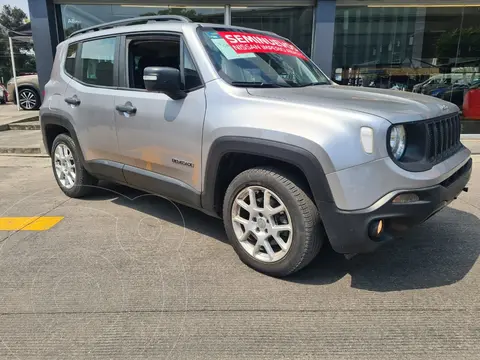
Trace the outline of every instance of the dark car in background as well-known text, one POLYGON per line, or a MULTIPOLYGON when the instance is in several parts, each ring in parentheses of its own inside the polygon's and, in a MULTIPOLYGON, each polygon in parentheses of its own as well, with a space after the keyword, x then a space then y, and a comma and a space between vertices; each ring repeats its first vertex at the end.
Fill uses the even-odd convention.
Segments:
POLYGON ((461 73, 453 73, 449 74, 438 74, 431 77, 427 80, 414 86, 412 92, 424 94, 429 95, 434 91, 438 89, 442 89, 451 86, 456 83, 464 81, 465 74, 461 73))
POLYGON ((430 95, 455 104, 456 105, 461 108, 463 107, 464 101, 465 96, 469 90, 473 88, 477 88, 480 83, 480 80, 476 80, 472 83, 468 84, 458 84, 451 86, 437 89, 431 92, 430 95))

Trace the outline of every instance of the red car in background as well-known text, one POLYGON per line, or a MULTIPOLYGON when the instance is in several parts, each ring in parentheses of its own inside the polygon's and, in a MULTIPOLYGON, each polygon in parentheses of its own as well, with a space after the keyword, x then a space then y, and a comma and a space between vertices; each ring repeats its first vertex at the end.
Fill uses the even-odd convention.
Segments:
POLYGON ((464 98, 463 107, 463 115, 466 120, 480 120, 480 84, 477 83, 469 89, 464 98))
POLYGON ((0 85, 0 104, 5 104, 8 100, 8 92, 5 86, 1 84, 0 85))

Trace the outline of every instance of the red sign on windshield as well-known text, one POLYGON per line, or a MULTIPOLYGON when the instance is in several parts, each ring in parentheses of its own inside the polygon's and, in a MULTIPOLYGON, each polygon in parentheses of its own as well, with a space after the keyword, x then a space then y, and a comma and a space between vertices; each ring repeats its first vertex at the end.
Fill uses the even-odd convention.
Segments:
POLYGON ((274 53, 295 56, 306 60, 306 56, 297 48, 288 42, 284 40, 274 37, 256 34, 239 32, 217 32, 228 44, 237 54, 250 53, 274 53))

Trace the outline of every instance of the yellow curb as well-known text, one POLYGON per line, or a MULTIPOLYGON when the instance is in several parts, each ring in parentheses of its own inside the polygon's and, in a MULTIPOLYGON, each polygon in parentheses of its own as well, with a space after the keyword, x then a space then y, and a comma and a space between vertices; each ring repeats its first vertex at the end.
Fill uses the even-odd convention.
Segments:
POLYGON ((39 217, 0 217, 0 231, 43 231, 48 230, 54 226, 64 218, 63 216, 43 216, 39 217))

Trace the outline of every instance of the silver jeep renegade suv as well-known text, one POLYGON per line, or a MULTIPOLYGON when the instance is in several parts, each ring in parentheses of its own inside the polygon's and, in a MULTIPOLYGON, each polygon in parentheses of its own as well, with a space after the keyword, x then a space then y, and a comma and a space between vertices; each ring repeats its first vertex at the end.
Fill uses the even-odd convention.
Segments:
POLYGON ((466 186, 471 174, 470 152, 460 142, 459 109, 453 104, 431 97, 403 92, 338 86, 333 83, 292 43, 276 34, 238 27, 193 23, 179 16, 154 16, 105 24, 74 33, 58 46, 52 73, 41 110, 41 124, 45 146, 51 155, 53 171, 58 184, 66 195, 76 198, 87 194, 99 179, 110 180, 166 197, 223 219, 229 240, 242 261, 256 270, 275 276, 285 276, 307 266, 327 240, 338 253, 353 254, 372 251, 398 233, 424 221, 451 202, 466 186))

